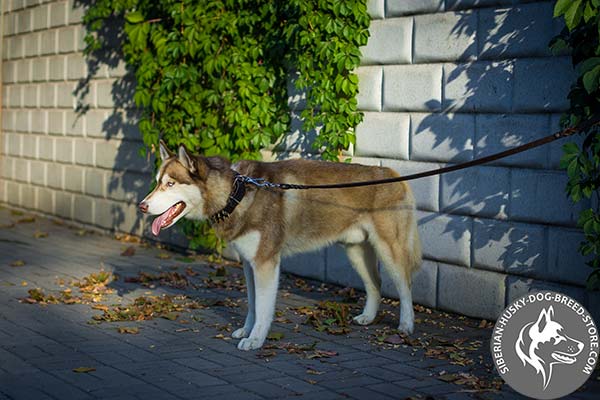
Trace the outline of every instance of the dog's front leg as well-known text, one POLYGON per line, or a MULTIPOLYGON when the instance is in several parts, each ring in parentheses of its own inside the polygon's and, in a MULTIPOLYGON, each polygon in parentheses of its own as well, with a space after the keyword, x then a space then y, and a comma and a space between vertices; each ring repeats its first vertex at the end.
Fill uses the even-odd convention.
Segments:
POLYGON ((254 325, 255 321, 255 287, 253 271, 252 267, 248 261, 244 261, 243 266, 246 284, 246 287, 248 299, 248 310, 245 322, 243 327, 236 330, 232 333, 232 337, 237 339, 242 338, 248 337, 254 325))
POLYGON ((238 349, 243 350, 251 350, 261 348, 268 334, 272 321, 274 313, 279 279, 279 256, 275 259, 264 262, 253 264, 254 279, 255 287, 255 322, 248 338, 242 338, 238 345, 238 349))

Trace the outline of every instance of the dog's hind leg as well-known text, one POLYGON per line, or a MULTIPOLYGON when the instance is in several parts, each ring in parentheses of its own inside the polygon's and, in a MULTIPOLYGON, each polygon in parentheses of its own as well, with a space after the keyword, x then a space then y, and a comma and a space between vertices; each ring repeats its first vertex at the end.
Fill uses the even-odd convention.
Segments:
POLYGON ((245 278, 248 301, 248 309, 246 319, 243 327, 236 330, 232 333, 231 337, 238 339, 248 337, 254 325, 255 321, 255 287, 253 271, 252 267, 249 262, 244 261, 243 266, 245 278))
POLYGON ((279 257, 268 261, 253 265, 254 272, 255 294, 255 323, 248 337, 241 339, 238 345, 238 349, 243 350, 251 350, 260 348, 263 344, 269 331, 274 315, 279 279, 280 263, 279 257))
POLYGON ((345 246, 348 257, 354 269, 362 279, 366 293, 366 303, 362 314, 357 316, 352 320, 361 325, 369 325, 376 317, 381 299, 380 289, 381 281, 377 267, 377 259, 373 248, 371 244, 367 242, 357 244, 349 244, 345 246))
MULTIPOLYGON (((371 239, 378 256, 398 292, 400 303, 400 319, 398 329, 401 333, 411 334, 414 329, 414 313, 412 299, 411 284, 412 274, 414 270, 418 269, 421 263, 421 255, 420 244, 415 222, 413 215, 409 215, 403 220, 405 224, 392 227, 388 226, 384 229, 378 231, 376 237, 371 239)), ((386 222, 381 222, 382 227, 386 222)))

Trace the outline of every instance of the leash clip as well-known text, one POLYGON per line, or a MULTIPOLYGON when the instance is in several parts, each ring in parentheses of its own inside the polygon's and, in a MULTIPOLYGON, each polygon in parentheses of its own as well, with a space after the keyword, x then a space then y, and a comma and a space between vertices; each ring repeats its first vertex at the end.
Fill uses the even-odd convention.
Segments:
POLYGON ((241 179, 244 183, 253 185, 254 186, 261 188, 275 188, 278 186, 275 184, 271 183, 267 181, 263 178, 254 178, 247 176, 243 175, 239 175, 236 179, 241 179))

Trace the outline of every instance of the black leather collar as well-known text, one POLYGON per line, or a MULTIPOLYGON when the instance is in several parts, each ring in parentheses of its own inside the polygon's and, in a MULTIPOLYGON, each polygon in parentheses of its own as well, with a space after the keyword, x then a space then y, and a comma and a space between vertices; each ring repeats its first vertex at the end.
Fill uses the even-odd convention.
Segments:
POLYGON ((226 204, 225 207, 216 213, 209 217, 209 221, 211 225, 213 225, 223 221, 229 217, 233 213, 235 209, 240 203, 245 195, 246 189, 246 183, 243 176, 238 173, 234 171, 235 177, 234 175, 233 187, 226 204))

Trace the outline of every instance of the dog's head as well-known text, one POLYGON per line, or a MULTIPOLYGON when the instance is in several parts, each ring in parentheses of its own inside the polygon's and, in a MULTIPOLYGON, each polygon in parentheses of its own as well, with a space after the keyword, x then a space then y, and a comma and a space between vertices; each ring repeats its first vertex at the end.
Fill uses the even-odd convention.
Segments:
POLYGON ((563 326, 554 319, 554 308, 551 306, 546 309, 542 309, 536 321, 525 325, 521 330, 516 345, 516 351, 523 364, 528 364, 535 368, 537 372, 542 374, 544 381, 544 389, 548 384, 551 378, 552 366, 555 364, 572 364, 576 362, 576 357, 583 349, 583 343, 567 335, 563 326))
POLYGON ((184 146, 179 147, 177 154, 171 153, 162 140, 159 146, 159 151, 162 163, 156 176, 156 188, 145 197, 143 201, 139 204, 139 208, 142 212, 159 216, 152 222, 152 233, 157 236, 160 231, 173 225, 180 219, 184 217, 195 219, 206 219, 206 202, 209 195, 208 191, 211 186, 219 186, 216 181, 216 177, 229 170, 228 162, 223 159, 213 157, 209 158, 190 155, 184 146))

